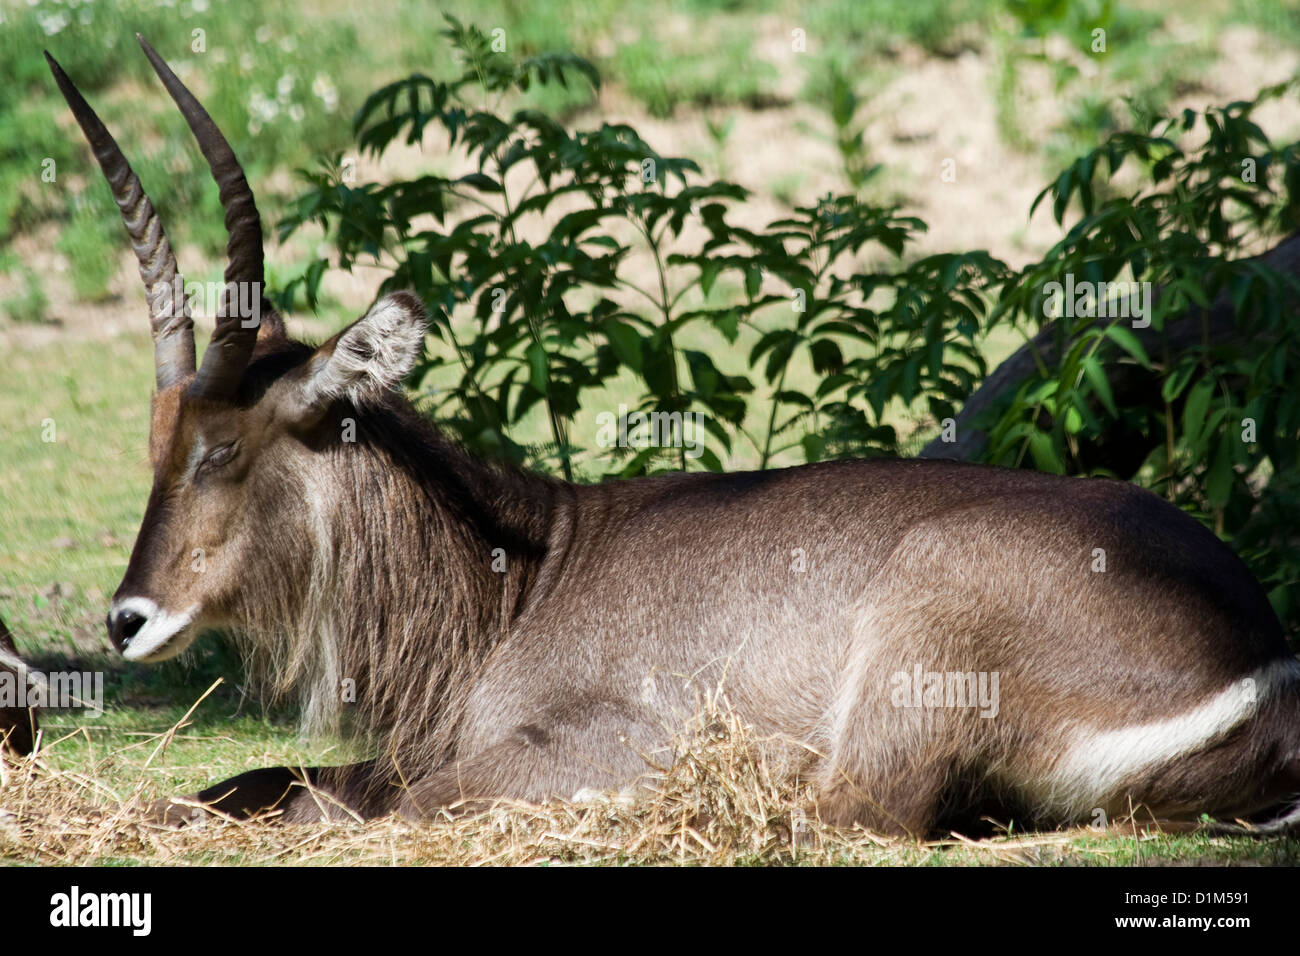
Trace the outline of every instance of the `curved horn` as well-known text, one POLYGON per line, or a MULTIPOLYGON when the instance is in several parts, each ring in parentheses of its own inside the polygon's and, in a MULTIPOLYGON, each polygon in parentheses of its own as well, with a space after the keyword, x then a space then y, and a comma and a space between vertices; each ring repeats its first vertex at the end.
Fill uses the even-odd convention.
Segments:
POLYGON ((150 323, 155 346, 156 383, 159 391, 170 387, 195 373, 195 345, 188 301, 175 257, 153 205, 114 139, 57 62, 45 51, 45 56, 60 90, 89 143, 119 208, 137 258, 150 310, 150 323))
POLYGON ((225 282, 214 333, 190 392, 217 399, 232 397, 254 348, 260 325, 266 323, 273 334, 281 329, 280 319, 264 298, 264 257, 261 224, 252 190, 231 147, 205 109, 142 36, 136 36, 150 62, 189 125, 219 187, 228 237, 225 282))

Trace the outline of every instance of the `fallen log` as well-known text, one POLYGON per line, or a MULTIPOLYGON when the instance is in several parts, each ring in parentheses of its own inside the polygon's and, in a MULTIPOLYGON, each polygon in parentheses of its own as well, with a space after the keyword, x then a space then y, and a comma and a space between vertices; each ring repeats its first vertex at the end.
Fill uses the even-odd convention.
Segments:
MULTIPOLYGON (((1052 323, 995 368, 969 398, 955 417, 955 440, 945 442, 940 434, 922 449, 917 457, 975 461, 981 459, 987 447, 987 434, 971 424, 981 413, 1016 390, 1037 368, 1036 354, 1050 369, 1061 355, 1056 324, 1052 323)), ((1171 362, 1185 350, 1208 340, 1212 344, 1246 344, 1247 334, 1226 291, 1218 295, 1207 312, 1198 306, 1165 321, 1163 332, 1152 327, 1131 330, 1153 360, 1166 355, 1171 362)), ((1110 383, 1117 405, 1137 405, 1159 395, 1160 373, 1133 363, 1109 367, 1110 383)), ((1114 441, 1090 465, 1107 469, 1129 478, 1145 456, 1146 449, 1136 447, 1132 441, 1114 441)), ((1292 234, 1266 253, 1251 258, 1277 271, 1300 276, 1300 234, 1292 234)))

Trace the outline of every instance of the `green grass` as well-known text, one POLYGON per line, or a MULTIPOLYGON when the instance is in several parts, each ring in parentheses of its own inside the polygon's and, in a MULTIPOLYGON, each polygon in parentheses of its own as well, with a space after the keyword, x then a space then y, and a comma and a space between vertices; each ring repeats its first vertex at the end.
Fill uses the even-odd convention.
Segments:
POLYGON ((0 597, 0 613, 21 634, 39 613, 47 622, 45 631, 57 643, 75 636, 68 631, 93 604, 101 616, 105 600, 120 579, 148 492, 147 445, 152 358, 146 329, 139 335, 92 342, 62 341, 37 348, 11 350, 5 357, 6 386, 0 393, 0 522, 5 546, 0 550, 0 587, 23 596, 0 597), (56 602, 66 606, 56 621, 32 599, 57 584, 66 594, 56 602))
MULTIPOLYGON (((1135 125, 1125 101, 1143 115, 1166 112, 1175 98, 1197 88, 1201 74, 1214 62, 1216 38, 1224 23, 1222 12, 1206 4, 1181 7, 1179 17, 1192 19, 1193 38, 1167 30, 1166 10, 1116 4, 1104 26, 1104 49, 1093 49, 1095 23, 1085 12, 1033 29, 1003 21, 993 31, 997 65, 993 91, 1000 134, 1009 145, 1042 155, 1044 175, 1053 175, 1115 131, 1135 125), (1059 105, 1045 128, 1028 128, 1021 115, 1030 95, 1059 105), (1045 69, 1052 83, 1050 89, 1030 88, 1041 81, 1041 72, 1028 81, 1024 73, 1031 64, 1045 69), (1064 39, 1073 54, 1062 58, 1048 52, 1048 39, 1064 39)), ((1079 4, 1071 10, 1097 10, 1096 5, 1079 4)))
POLYGON ((79 300, 90 302, 102 301, 106 297, 109 283, 118 270, 119 256, 122 251, 120 222, 114 222, 92 205, 109 205, 111 200, 101 192, 87 199, 103 199, 99 204, 89 202, 65 224, 55 247, 76 267, 70 270, 74 292, 79 300))
POLYGON ((950 55, 963 49, 969 40, 983 33, 998 11, 995 5, 974 0, 911 0, 905 3, 894 0, 831 0, 823 3, 810 3, 797 6, 796 19, 831 53, 853 51, 856 57, 866 60, 891 51, 903 42, 910 42, 933 54, 950 55))
POLYGON ((1230 6, 1229 16, 1232 20, 1255 26, 1268 35, 1291 45, 1300 45, 1300 9, 1290 0, 1238 0, 1230 6))
POLYGON ((25 266, 19 266, 16 271, 20 284, 20 290, 0 301, 0 313, 17 323, 40 323, 46 319, 49 303, 41 278, 33 269, 25 266))
POLYGON ((703 107, 743 103, 760 104, 769 96, 775 80, 775 68, 749 55, 754 43, 753 31, 738 24, 708 30, 687 40, 678 40, 670 51, 665 51, 664 44, 652 34, 645 34, 636 40, 620 47, 610 66, 610 75, 626 86, 630 94, 643 103, 654 116, 669 116, 681 105, 703 107))
POLYGON ((121 681, 107 688, 108 707, 102 717, 90 718, 73 711, 51 716, 42 726, 46 762, 56 770, 69 771, 98 766, 110 758, 133 773, 118 780, 123 801, 139 785, 146 800, 198 791, 225 777, 262 766, 311 765, 348 762, 337 742, 308 742, 299 737, 292 719, 283 714, 265 714, 225 683, 186 717, 198 693, 187 704, 146 697, 121 681), (184 727, 161 753, 153 755, 159 743, 157 735, 164 734, 185 719, 184 727), (134 699, 143 703, 122 703, 134 699))

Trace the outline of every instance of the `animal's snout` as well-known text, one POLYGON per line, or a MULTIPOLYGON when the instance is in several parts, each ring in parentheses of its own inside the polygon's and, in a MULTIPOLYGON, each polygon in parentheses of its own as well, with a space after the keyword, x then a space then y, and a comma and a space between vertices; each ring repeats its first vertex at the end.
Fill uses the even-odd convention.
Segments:
POLYGON ((119 652, 124 652, 132 639, 138 634, 148 621, 148 616, 137 606, 115 605, 110 611, 107 618, 107 625, 110 641, 119 652))
POLYGON ((107 625, 110 639, 115 648, 128 660, 151 662, 160 661, 179 654, 193 641, 198 629, 194 625, 198 609, 196 605, 181 613, 173 613, 148 598, 136 596, 115 599, 108 614, 107 625))

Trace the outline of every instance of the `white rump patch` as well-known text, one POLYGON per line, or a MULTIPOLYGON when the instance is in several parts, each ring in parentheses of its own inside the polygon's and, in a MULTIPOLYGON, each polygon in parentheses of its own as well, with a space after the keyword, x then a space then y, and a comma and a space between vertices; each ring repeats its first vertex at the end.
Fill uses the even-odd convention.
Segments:
POLYGON ((111 609, 114 616, 123 611, 131 611, 145 618, 146 622, 130 640, 122 653, 127 660, 154 663, 176 656, 183 652, 195 638, 197 630, 190 627, 194 620, 197 609, 197 605, 180 614, 170 613, 159 608, 154 601, 141 597, 131 597, 115 603, 111 609))
POLYGON ((1047 779, 1051 804, 1068 807, 1076 815, 1104 802, 1120 785, 1146 770, 1195 751, 1227 733, 1256 714, 1261 704, 1281 689, 1300 680, 1300 662, 1289 658, 1276 660, 1249 677, 1236 680, 1213 697, 1189 711, 1168 719, 1116 730, 1101 731, 1084 727, 1073 730, 1069 743, 1047 779))

